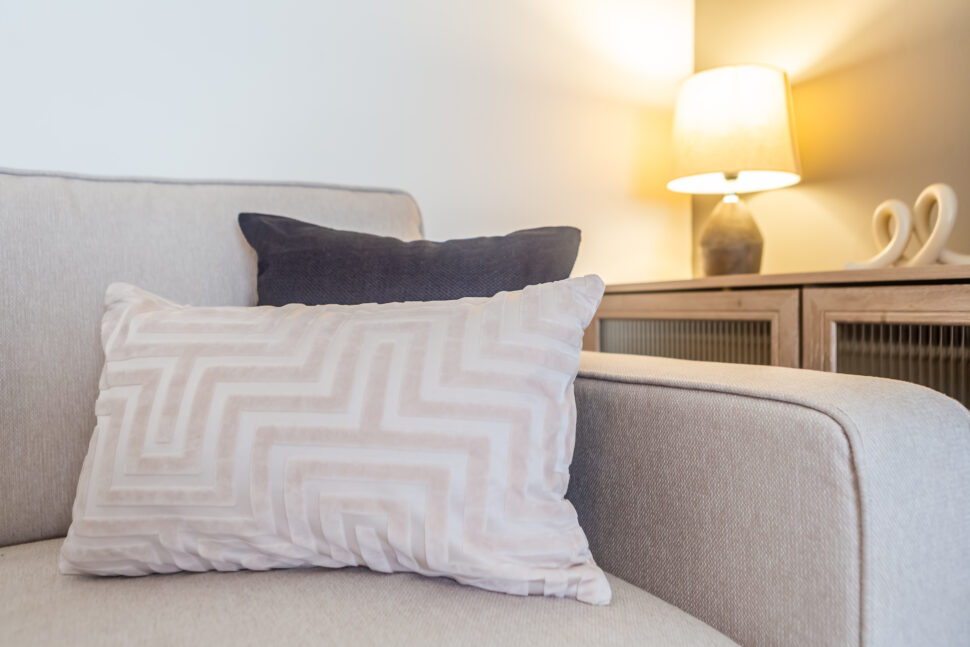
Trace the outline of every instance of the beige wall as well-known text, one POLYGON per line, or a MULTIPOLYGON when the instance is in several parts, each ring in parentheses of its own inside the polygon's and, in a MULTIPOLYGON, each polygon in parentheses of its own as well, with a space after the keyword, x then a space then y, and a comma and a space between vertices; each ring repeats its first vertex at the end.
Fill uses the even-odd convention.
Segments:
MULTIPOLYGON (((873 209, 883 199, 895 197, 912 204, 924 186, 938 181, 951 184, 964 205, 949 247, 970 254, 970 1, 958 0, 697 0, 695 7, 695 68, 699 70, 726 64, 760 62, 781 66, 792 74, 795 113, 803 170, 803 182, 795 187, 749 196, 748 201, 766 237, 764 272, 840 269, 846 261, 866 259, 875 252, 869 226, 873 209)), ((696 197, 693 204, 694 239, 716 201, 696 197)))
POLYGON ((304 180, 401 187, 412 192, 423 210, 428 238, 439 239, 501 233, 538 225, 573 224, 585 234, 575 273, 599 272, 608 283, 690 275, 690 200, 663 190, 663 173, 646 154, 665 159, 671 108, 678 81, 693 69, 693 0, 232 0, 35 0, 0 3, 0 76, 3 80, 3 118, 0 122, 0 166, 121 174, 304 180))

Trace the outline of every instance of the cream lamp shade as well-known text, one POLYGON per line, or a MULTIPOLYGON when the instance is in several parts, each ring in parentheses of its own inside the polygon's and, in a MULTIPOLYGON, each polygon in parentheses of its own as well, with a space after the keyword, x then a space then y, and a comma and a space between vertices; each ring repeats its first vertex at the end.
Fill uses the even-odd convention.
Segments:
POLYGON ((695 74, 684 82, 678 96, 673 124, 671 178, 667 186, 671 191, 698 194, 731 194, 774 189, 792 185, 800 181, 800 167, 795 137, 790 86, 786 73, 780 69, 759 65, 740 65, 717 68, 695 74))

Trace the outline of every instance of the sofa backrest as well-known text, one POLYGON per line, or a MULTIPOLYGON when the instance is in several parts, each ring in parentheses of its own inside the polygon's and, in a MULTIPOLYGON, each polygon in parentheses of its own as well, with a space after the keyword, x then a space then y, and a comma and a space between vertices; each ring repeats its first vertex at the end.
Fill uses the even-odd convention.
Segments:
POLYGON ((95 423, 94 408, 102 359, 99 331, 106 285, 117 280, 132 283, 177 302, 198 305, 254 305, 256 257, 240 234, 235 218, 244 211, 287 215, 314 223, 413 240, 422 237, 420 212, 411 196, 401 191, 298 183, 203 181, 98 177, 0 169, 0 546, 64 535, 69 525, 78 475, 95 423))

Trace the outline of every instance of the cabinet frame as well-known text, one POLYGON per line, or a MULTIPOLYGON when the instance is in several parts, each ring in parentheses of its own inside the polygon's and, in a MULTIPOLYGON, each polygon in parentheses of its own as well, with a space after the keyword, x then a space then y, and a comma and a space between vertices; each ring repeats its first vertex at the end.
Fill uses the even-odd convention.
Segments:
POLYGON ((600 349, 600 319, 629 319, 720 320, 769 321, 770 327, 771 365, 800 367, 800 297, 798 288, 758 290, 636 293, 606 294, 584 337, 583 349, 596 351, 600 349))
POLYGON ((805 368, 834 372, 837 368, 837 343, 836 330, 839 323, 949 324, 958 325, 970 325, 970 291, 966 285, 944 285, 916 285, 819 288, 807 287, 803 289, 803 316, 802 325, 803 347, 803 363, 805 368))

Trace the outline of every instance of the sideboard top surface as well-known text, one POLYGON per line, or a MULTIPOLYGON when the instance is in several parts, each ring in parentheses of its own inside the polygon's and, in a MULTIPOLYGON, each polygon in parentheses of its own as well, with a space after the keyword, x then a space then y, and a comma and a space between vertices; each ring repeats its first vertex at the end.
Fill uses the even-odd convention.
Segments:
POLYGON ((670 281, 609 285, 605 292, 618 294, 629 293, 758 288, 777 287, 853 285, 911 283, 970 282, 970 265, 933 265, 929 266, 877 269, 777 274, 739 274, 670 281))

